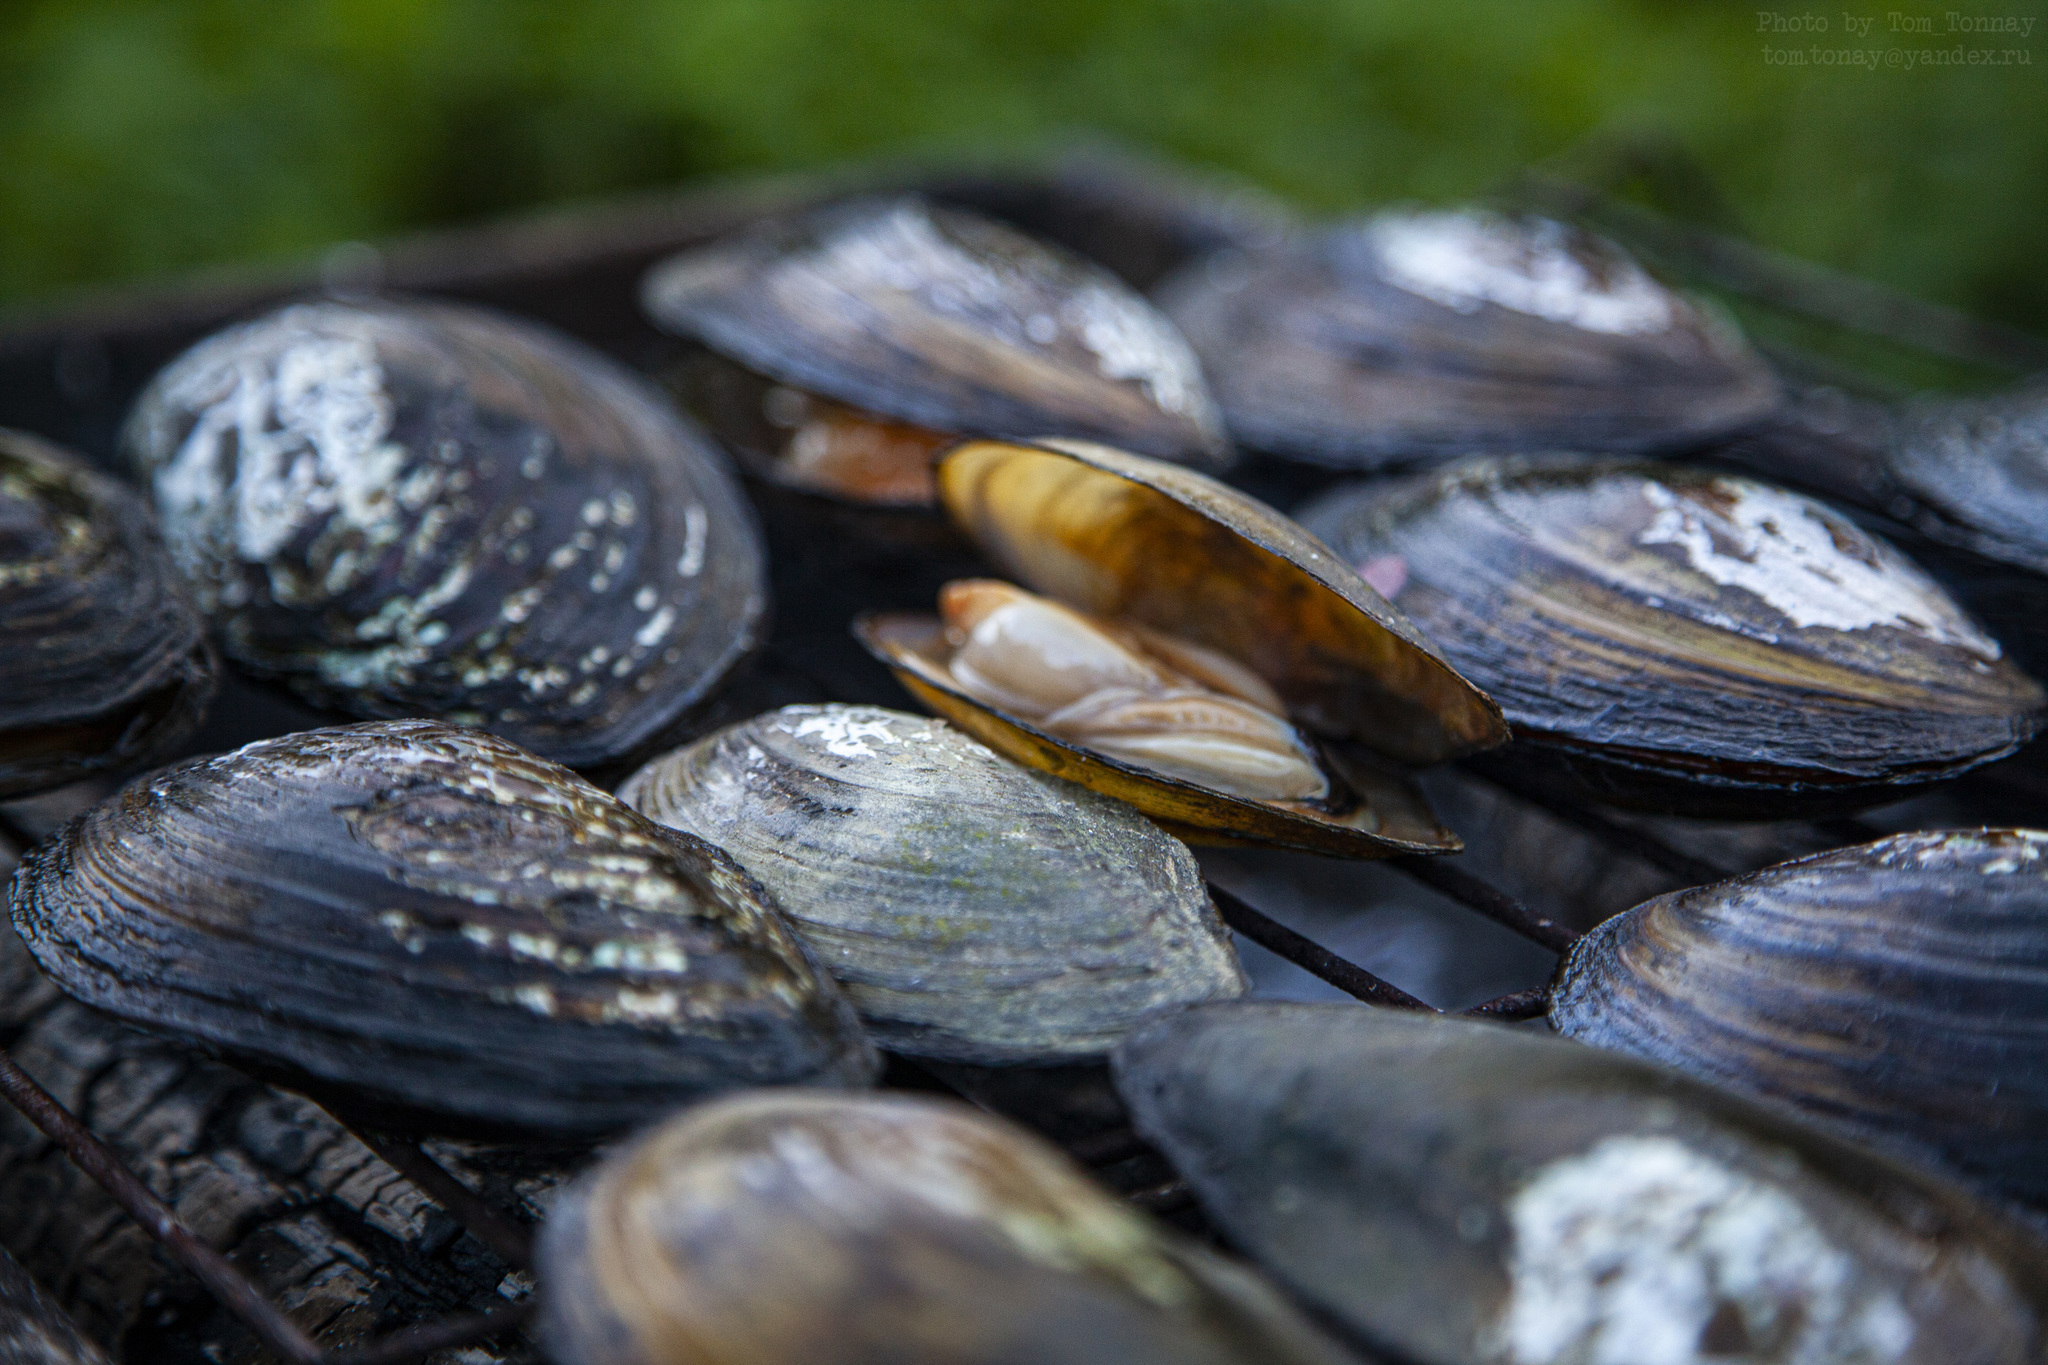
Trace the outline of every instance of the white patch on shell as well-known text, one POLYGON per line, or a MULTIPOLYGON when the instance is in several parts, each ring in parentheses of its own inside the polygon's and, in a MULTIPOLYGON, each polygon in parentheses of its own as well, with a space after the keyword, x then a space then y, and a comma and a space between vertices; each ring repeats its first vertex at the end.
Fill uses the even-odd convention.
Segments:
POLYGON ((253 564, 266 561, 308 525, 329 518, 329 532, 354 529, 372 550, 397 538, 401 508, 395 489, 407 454, 389 438, 394 414, 373 344, 365 337, 306 335, 268 362, 257 353, 230 351, 214 364, 174 368, 167 377, 166 402, 201 414, 177 453, 155 472, 154 484, 169 543, 183 566, 201 582, 212 578, 209 561, 234 557, 253 564))
POLYGON ((1678 545, 1692 568, 1717 584, 1748 590, 1798 626, 1850 631, 1880 626, 1894 627, 1995 660, 2001 647, 1977 628, 1940 588, 1901 555, 1798 495, 1744 480, 1719 479, 1712 486, 1730 502, 1726 512, 1690 499, 1655 481, 1645 481, 1641 492, 1654 511, 1652 522, 1638 537, 1639 545, 1678 545))
POLYGON ((1914 1324, 1893 1292, 1859 1281, 1858 1267, 1783 1189, 1726 1167, 1672 1137, 1622 1135, 1543 1169, 1514 1195, 1505 1209, 1513 1237, 1509 1298, 1497 1328, 1496 1355, 1514 1365, 1703 1365, 1712 1360, 1754 1359, 1751 1348, 1735 1352, 1708 1338, 1710 1326, 1773 1345, 1768 1358, 1794 1365, 1848 1362, 1872 1365, 1901 1359, 1913 1342, 1914 1324))
POLYGON ((1169 322, 1140 297, 1091 284, 1078 291, 1062 307, 1063 318, 1097 357, 1099 370, 1109 380, 1137 380, 1155 405, 1168 413, 1187 414, 1202 401, 1198 362, 1190 347, 1169 322))
POLYGON ((2048 875, 2048 832, 2032 830, 2001 830, 1994 832, 1965 831, 1917 833, 1892 836, 1873 845, 1872 856, 1881 867, 1952 868, 1987 875, 2010 875, 2023 872, 2048 875), (1998 855, 1972 866, 1973 861, 1996 849, 1998 855))
POLYGON ((1570 228, 1547 219, 1516 221, 1489 214, 1460 211, 1382 215, 1366 231, 1378 255, 1382 277, 1393 285, 1463 313, 1473 313, 1486 303, 1603 334, 1647 334, 1671 328, 1675 314, 1671 295, 1634 262, 1609 247, 1595 272, 1572 248, 1570 228))
POLYGON ((789 724, 791 717, 778 718, 776 725, 794 738, 801 740, 817 735, 828 753, 847 759, 877 757, 875 751, 867 745, 869 740, 892 745, 901 742, 886 719, 865 720, 837 709, 821 713, 801 716, 792 729, 789 724))
POLYGON ((684 509, 685 546, 676 566, 678 576, 685 578, 695 577, 703 568, 708 532, 708 517, 703 505, 693 502, 684 509))

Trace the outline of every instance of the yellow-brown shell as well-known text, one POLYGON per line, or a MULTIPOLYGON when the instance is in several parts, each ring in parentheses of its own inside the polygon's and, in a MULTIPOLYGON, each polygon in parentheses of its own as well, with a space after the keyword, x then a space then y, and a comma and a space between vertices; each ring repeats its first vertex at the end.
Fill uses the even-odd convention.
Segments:
MULTIPOLYGON (((1507 739, 1499 708, 1455 671, 1409 622, 1319 540, 1266 505, 1193 471, 1087 442, 1048 439, 1033 444, 970 440, 942 457, 937 469, 941 499, 953 518, 1006 574, 1036 591, 1097 615, 1128 619, 1220 651, 1250 667, 1277 690, 1296 722, 1333 739, 1361 743, 1403 763, 1433 762, 1492 747, 1507 739)), ((946 672, 946 641, 936 617, 892 612, 862 617, 855 632, 922 703, 1015 760, 1129 801, 1177 833, 1197 841, 1270 843, 1353 856, 1455 850, 1460 842, 1438 824, 1413 786, 1352 753, 1333 751, 1331 762, 1359 799, 1354 806, 1247 800, 1136 767, 1064 741, 966 694, 946 672)))

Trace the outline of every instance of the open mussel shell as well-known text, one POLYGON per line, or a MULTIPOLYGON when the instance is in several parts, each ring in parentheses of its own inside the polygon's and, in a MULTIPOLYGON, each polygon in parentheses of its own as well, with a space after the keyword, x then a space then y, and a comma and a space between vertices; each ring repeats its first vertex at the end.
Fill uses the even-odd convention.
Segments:
POLYGON ((1561 447, 1632 452, 1694 446, 1766 415, 1776 399, 1776 380, 1730 326, 1657 283, 1615 245, 1557 221, 1466 211, 1388 213, 1259 252, 1230 251, 1190 267, 1160 287, 1162 305, 1201 356, 1236 441, 1255 449, 1335 467, 1365 469, 1430 456, 1561 447))
POLYGON ((1122 1205, 1042 1140, 958 1104, 899 1096, 842 1097, 771 1091, 711 1103, 681 1115, 610 1157, 554 1205, 538 1246, 542 1342, 559 1365, 1096 1365, 1338 1365, 1349 1359, 1253 1274, 1122 1205))
POLYGON ((1597 927, 1570 952, 1553 987, 1550 1019, 1562 1033, 1588 1043, 1640 1054, 1730 1087, 1785 1101, 1859 1135, 1906 1144, 2024 1199, 2048 1202, 2048 881, 2048 832, 1990 829, 1902 835, 1808 857, 1725 882, 1658 897, 1597 927))
POLYGON ((1941 588, 1896 550, 1815 501, 1747 479, 1650 464, 1482 459, 1407 480, 1337 490, 1303 512, 1303 521, 1374 582, 1505 708, 1517 742, 1491 760, 1570 795, 1682 815, 1754 819, 1875 805, 2014 751, 2040 728, 2044 693, 1941 588))
POLYGON ((2039 1359, 2048 1304, 2048 1253, 2034 1236, 1940 1177, 1867 1151, 1659 1066, 1508 1026, 1362 1007, 1240 1002, 1169 1014, 1131 1034, 1116 1057, 1118 1082, 1140 1130, 1167 1153, 1226 1236, 1307 1298, 1370 1339, 1433 1365, 1582 1365, 1586 1362, 2019 1362, 2039 1359))
POLYGON ((757 883, 714 847, 654 824, 564 769, 488 735, 431 721, 372 723, 286 736, 140 778, 24 857, 11 889, 14 922, 44 971, 73 997, 135 1026, 218 1052, 349 1110, 443 1130, 473 1128, 569 1135, 615 1131, 708 1092, 763 1083, 865 1084, 876 1060, 844 998, 801 946, 757 883))
POLYGON ((983 1064, 1064 1062, 1102 1056, 1149 1008, 1240 996, 1247 987, 1227 930, 1210 904, 1200 871, 1187 848, 1125 804, 1010 763, 944 722, 868 706, 791 706, 730 728, 650 763, 620 788, 620 798, 652 819, 717 844, 763 882, 849 996, 878 1044, 895 1052, 983 1064))
POLYGON ((807 423, 833 415, 860 420, 877 469, 854 483, 817 487, 853 502, 930 504, 928 457, 944 436, 1066 434, 1107 440, 1164 458, 1216 467, 1228 462, 1221 422, 1192 351, 1152 305, 1104 269, 968 211, 933 206, 914 196, 845 201, 794 219, 770 221, 730 239, 686 252, 655 269, 643 288, 643 306, 657 324, 708 349, 686 360, 680 381, 686 393, 757 475, 806 487, 805 452, 782 447, 814 437, 807 423))
POLYGON ((201 619, 186 598, 144 503, 126 488, 86 466, 80 458, 23 433, 0 431, 0 797, 19 795, 150 764, 172 751, 196 730, 216 689, 216 666, 201 619))
POLYGON ((584 767, 618 759, 651 742, 701 699, 754 644, 767 606, 763 552, 751 513, 723 456, 645 381, 567 337, 480 309, 422 302, 334 301, 296 305, 205 339, 161 372, 139 400, 123 436, 128 458, 153 492, 169 546, 236 663, 284 680, 315 704, 373 718, 428 714, 490 729, 553 760, 584 767))
MULTIPOLYGON (((1490 747, 1507 737, 1498 709, 1346 564, 1295 523, 1253 499, 1191 470, 1085 442, 1049 439, 1031 444, 974 440, 948 453, 938 463, 939 492, 950 515, 1004 573, 1036 592, 1100 617, 1131 621, 1221 653, 1263 678, 1286 704, 1289 717, 1307 730, 1371 747, 1402 763, 1432 762, 1490 747)), ((1085 749, 966 694, 946 671, 946 637, 936 616, 892 612, 861 617, 855 632, 920 701, 1007 757, 1128 801, 1186 838, 1275 844, 1356 857, 1458 848, 1407 780, 1331 748, 1327 755, 1354 798, 1340 806, 1242 798, 1085 749)))

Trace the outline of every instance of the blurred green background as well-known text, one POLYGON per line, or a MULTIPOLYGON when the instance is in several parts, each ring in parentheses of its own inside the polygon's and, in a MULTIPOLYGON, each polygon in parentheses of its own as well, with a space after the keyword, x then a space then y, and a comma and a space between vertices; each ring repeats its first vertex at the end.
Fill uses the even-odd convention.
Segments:
MULTIPOLYGON (((423 0, 11 0, 0 12, 0 304, 20 306, 86 283, 127 280, 205 263, 301 257, 327 244, 751 168, 800 168, 859 153, 1015 147, 1064 130, 1087 129, 1236 173, 1312 209, 1340 209, 1392 198, 1443 200, 1485 192, 1532 162, 1576 166, 1621 143, 1669 148, 1700 165, 1721 201, 1693 186, 1684 210, 1778 247, 1947 303, 2048 333, 2048 32, 1967 41, 2021 52, 2026 65, 1879 70, 1779 65, 1766 49, 1937 49, 1961 42, 1944 17, 1961 1, 1852 8, 1870 33, 1847 32, 1841 8, 1764 10, 1829 20, 1826 33, 1761 33, 1755 6, 1640 0, 1372 3, 1355 0, 740 0, 427 3, 423 0), (1928 17, 1932 35, 1900 35, 1887 14, 1928 17)), ((2041 4, 2011 0, 1969 8, 1970 15, 2037 17, 2041 4)))

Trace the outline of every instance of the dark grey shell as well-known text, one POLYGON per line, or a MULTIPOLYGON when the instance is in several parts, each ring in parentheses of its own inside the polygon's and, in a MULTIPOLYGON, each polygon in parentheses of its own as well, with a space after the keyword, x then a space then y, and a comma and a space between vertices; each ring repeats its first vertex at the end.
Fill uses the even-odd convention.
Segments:
POLYGON ((107 1358, 63 1311, 42 1294, 35 1283, 4 1249, 0 1249, 0 1365, 107 1365, 107 1358))
POLYGON ((372 718, 427 714, 487 728, 560 762, 583 767, 622 757, 651 740, 707 694, 755 641, 767 604, 761 538, 724 457, 643 380, 569 338, 491 312, 446 304, 332 301, 297 305, 207 338, 160 373, 138 402, 123 438, 128 459, 153 492, 169 546, 237 663, 284 680, 317 704, 372 718))
POLYGON ((1218 467, 1228 459, 1220 420, 1196 359, 1173 326, 1141 296, 1099 266, 977 215, 905 197, 848 201, 684 253, 656 268, 643 287, 643 306, 654 321, 776 381, 881 415, 941 432, 1008 437, 1067 435, 1098 439, 1163 458, 1218 467))
POLYGON ((1577 945, 1562 965, 1552 994, 1551 1021, 1562 1033, 1591 1044, 1637 1053, 1727 1086, 1790 1103, 1863 1136, 1910 1144, 2023 1198, 2048 1202, 2048 834, 2020 829, 1908 834, 1808 857, 1715 885, 1660 896, 1599 926, 1577 945))
POLYGON ((2037 1239, 1941 1178, 1851 1145, 1662 1067, 1509 1026, 1363 1007, 1238 1003, 1169 1014, 1130 1035, 1116 1057, 1117 1081, 1140 1131, 1164 1150, 1226 1235, 1305 1297, 1402 1357, 1454 1365, 1581 1365, 1585 1362, 1859 1362, 2017 1362, 2039 1360, 2048 1300, 2048 1254, 2037 1239))
POLYGON ((1557 222, 1460 212, 1390 212, 1261 252, 1229 251, 1190 267, 1161 287, 1162 308, 1179 324, 1211 377, 1233 438, 1252 448, 1335 467, 1366 469, 1426 456, 1555 448, 1640 452, 1696 445, 1764 416, 1775 400, 1776 381, 1729 326, 1655 282, 1615 245, 1557 222))
MULTIPOLYGON (((2038 384, 1983 399, 1927 401, 1907 408, 1886 465, 1891 479, 1919 505, 1902 518, 1930 537, 1974 552, 1986 558, 2048 576, 2048 387, 2038 384)), ((2048 613, 2048 590, 2043 593, 2043 610, 2048 613)))
POLYGON ((1816 502, 1759 482, 1663 465, 1481 459, 1432 475, 1335 491, 1304 512, 1301 520, 1387 594, 1468 678, 1500 702, 1516 738, 1500 759, 1574 794, 1678 814, 1746 818, 1872 805, 2011 752, 2039 730, 2044 694, 1946 593, 1898 551, 1816 502))
POLYGON ((0 431, 0 797, 14 796, 146 765, 170 753, 196 730, 216 689, 216 666, 201 619, 188 602, 141 499, 67 452, 21 433, 0 431))
POLYGON ((1236 997, 1247 987, 1228 933, 1209 901, 1200 870, 1186 847, 1123 803, 1009 762, 945 723, 873 706, 791 706, 735 726, 647 764, 620 789, 620 798, 657 822, 695 834, 725 850, 770 889, 812 949, 839 980, 878 1043, 892 1051, 982 1064, 1071 1062, 1105 1054, 1145 1011, 1162 1006, 1236 997))
POLYGON ((443 1129, 469 1127, 572 1134, 614 1131, 719 1089, 775 1083, 863 1084, 874 1076, 875 1058, 843 997, 803 950, 762 888, 715 848, 655 825, 564 769, 486 734, 430 721, 370 723, 265 740, 223 757, 188 762, 135 781, 24 857, 10 892, 15 924, 45 972, 73 997, 138 1027, 213 1050, 364 1113, 389 1112, 443 1129))
POLYGON ((1254 1274, 1122 1204, 1041 1139, 956 1103, 901 1096, 836 1097, 792 1092, 761 1092, 692 1109, 612 1156, 555 1202, 538 1245, 542 1341, 558 1365, 1241 1365, 1341 1365, 1350 1359, 1254 1274))

